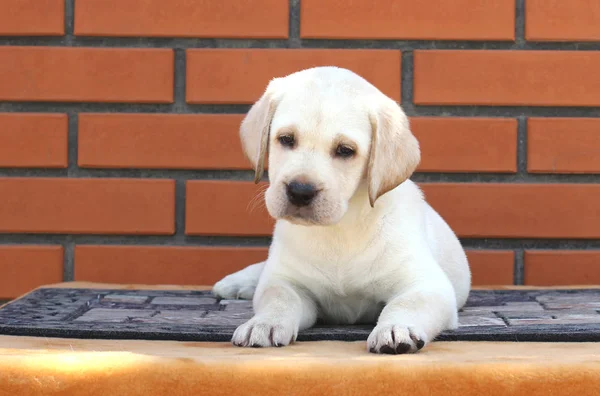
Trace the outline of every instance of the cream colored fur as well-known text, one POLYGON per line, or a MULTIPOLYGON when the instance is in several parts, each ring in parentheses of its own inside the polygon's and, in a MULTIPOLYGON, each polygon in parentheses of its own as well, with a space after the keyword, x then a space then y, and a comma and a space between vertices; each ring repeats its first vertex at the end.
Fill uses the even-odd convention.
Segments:
POLYGON ((305 70, 271 81, 264 94, 251 109, 241 125, 240 134, 245 153, 256 170, 256 180, 260 179, 268 152, 270 186, 264 195, 268 212, 277 220, 267 260, 250 266, 223 279, 214 286, 214 293, 223 298, 253 298, 255 316, 236 330, 231 342, 240 346, 283 346, 295 341, 298 331, 313 326, 318 319, 324 322, 342 324, 369 323, 376 324, 367 342, 369 351, 377 353, 401 353, 417 351, 443 331, 457 327, 457 311, 465 302, 469 294, 471 277, 464 250, 450 227, 425 200, 419 188, 409 178, 420 162, 419 144, 410 130, 408 120, 401 107, 365 80, 351 71, 334 67, 319 67, 305 70), (286 184, 295 180, 313 184, 319 191, 311 205, 297 208, 286 197, 286 184), (353 148, 356 152, 350 159, 334 155, 339 145, 353 148), (295 147, 284 147, 278 138, 283 135, 294 137, 295 147))

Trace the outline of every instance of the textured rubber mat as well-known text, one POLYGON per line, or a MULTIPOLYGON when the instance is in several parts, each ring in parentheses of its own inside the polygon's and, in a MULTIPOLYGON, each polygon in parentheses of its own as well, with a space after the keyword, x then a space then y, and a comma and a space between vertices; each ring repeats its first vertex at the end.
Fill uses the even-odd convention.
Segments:
MULTIPOLYGON (((208 292, 196 291, 66 289, 37 289, 0 309, 0 334, 54 337, 199 341, 229 341, 237 326, 253 316, 250 301, 232 300, 217 300, 208 292)), ((460 313, 460 328, 444 332, 437 340, 463 341, 600 341, 600 289, 586 290, 532 290, 472 291, 469 300, 460 313)), ((299 341, 334 340, 366 340, 373 326, 317 326, 299 333, 299 341)))

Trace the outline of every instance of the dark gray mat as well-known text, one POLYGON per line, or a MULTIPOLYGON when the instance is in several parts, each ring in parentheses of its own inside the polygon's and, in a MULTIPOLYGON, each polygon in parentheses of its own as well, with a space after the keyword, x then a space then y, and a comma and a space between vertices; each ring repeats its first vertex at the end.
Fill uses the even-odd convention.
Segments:
MULTIPOLYGON (((196 291, 60 289, 38 289, 0 309, 0 334, 9 335, 82 338, 200 341, 229 341, 236 327, 252 316, 251 304, 247 301, 216 300, 209 292, 196 291)), ((460 326, 457 330, 444 332, 437 339, 451 341, 542 341, 547 342, 572 341, 600 341, 600 288, 591 290, 472 291, 468 303, 460 313, 460 326)), ((334 340, 366 340, 373 326, 317 326, 300 333, 299 341, 334 340)))

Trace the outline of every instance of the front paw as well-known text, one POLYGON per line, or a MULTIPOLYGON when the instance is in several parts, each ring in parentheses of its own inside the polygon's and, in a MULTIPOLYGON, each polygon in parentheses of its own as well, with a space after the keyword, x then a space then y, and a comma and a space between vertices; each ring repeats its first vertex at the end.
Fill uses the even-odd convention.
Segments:
POLYGON ((256 281, 248 277, 244 277, 242 274, 236 273, 227 276, 214 285, 212 291, 217 298, 224 299, 233 299, 252 300, 255 292, 256 285, 256 281))
POLYGON ((232 343, 237 346, 244 347, 279 347, 288 345, 295 341, 297 337, 298 329, 289 319, 281 320, 261 318, 256 316, 236 329, 232 338, 232 343))
POLYGON ((399 325, 377 325, 368 338, 367 344, 369 352, 373 353, 390 354, 397 354, 412 353, 416 352, 424 347, 427 341, 425 335, 415 327, 399 325))

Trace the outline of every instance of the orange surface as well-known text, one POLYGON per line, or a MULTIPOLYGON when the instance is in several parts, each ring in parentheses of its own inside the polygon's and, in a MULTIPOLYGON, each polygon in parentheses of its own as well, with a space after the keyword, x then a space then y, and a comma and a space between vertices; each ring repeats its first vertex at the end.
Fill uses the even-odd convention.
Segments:
POLYGON ((528 123, 528 138, 527 143, 528 155, 527 164, 529 172, 536 173, 600 173, 600 118, 529 118, 528 123))
POLYGON ((423 0, 419 1, 409 0, 354 0, 350 2, 343 0, 302 0, 301 5, 301 38, 386 39, 429 40, 503 40, 510 41, 514 40, 515 6, 512 1, 478 0, 423 0))
POLYGON ((5 36, 58 36, 64 34, 64 0, 0 0, 0 35, 5 36))
POLYGON ((414 103, 425 105, 487 105, 510 106, 600 106, 600 51, 532 51, 496 50, 492 51, 480 50, 414 50, 414 103))
MULTIPOLYGON (((243 118, 243 114, 156 114, 82 113, 78 117, 78 162, 80 167, 93 168, 209 169, 250 169, 250 165, 243 155, 239 138, 239 126, 243 118)), ((499 172, 514 173, 516 169, 516 135, 517 123, 514 119, 445 117, 412 117, 410 121, 412 130, 419 140, 422 152, 422 160, 418 170, 422 172, 499 172)))
MULTIPOLYGON (((600 186, 593 184, 523 184, 497 183, 420 183, 428 202, 443 216, 458 235, 464 237, 498 237, 515 238, 520 237, 543 238, 600 238, 600 222, 597 215, 600 204, 600 186)), ((270 235, 273 222, 269 217, 259 194, 262 189, 251 182, 219 181, 189 181, 187 185, 186 216, 186 233, 191 234, 238 235, 270 235)))
POLYGON ((539 250, 537 251, 525 251, 525 266, 524 281, 525 285, 545 286, 577 284, 600 284, 600 251, 596 250, 583 251, 539 250))
POLYGON ((79 166, 93 168, 148 168, 159 169, 250 169, 247 159, 243 156, 238 129, 244 115, 231 114, 97 114, 88 113, 79 115, 79 125, 78 158, 79 166))
POLYGON ((173 101, 173 66, 174 60, 173 49, 115 48, 80 48, 27 46, 0 46, 0 100, 11 101, 65 101, 169 103, 173 101))
POLYGON ((223 0, 215 1, 207 0, 78 0, 75 9, 75 34, 85 36, 143 36, 166 37, 214 37, 237 38, 286 38, 288 34, 288 2, 277 0, 261 0, 259 4, 255 1, 223 0))
MULTIPOLYGON (((266 260, 268 247, 215 247, 124 245, 115 246, 107 245, 75 245, 75 281, 102 282, 106 283, 169 284, 185 285, 204 284, 211 285, 228 275, 249 265, 266 260)), ((480 250, 466 250, 472 274, 473 285, 499 285, 512 284, 514 275, 514 253, 510 251, 480 250)))
POLYGON ((410 122, 411 129, 419 141, 422 157, 418 170, 422 172, 490 172, 515 173, 517 160, 516 156, 517 146, 517 121, 513 119, 490 118, 436 117, 411 117, 410 122))
POLYGON ((440 213, 459 236, 466 237, 511 238, 585 238, 594 239, 600 238, 600 184, 553 184, 467 183, 422 183, 421 185, 430 204, 440 213))
POLYGON ((268 214, 264 201, 263 194, 267 187, 267 183, 256 184, 248 182, 208 181, 193 180, 186 183, 186 235, 259 235, 268 236, 272 234, 275 222, 268 214))
POLYGON ((318 66, 337 66, 347 68, 359 74, 395 100, 400 101, 401 51, 390 50, 331 49, 187 49, 187 64, 186 97, 188 103, 252 103, 261 96, 270 80, 275 77, 281 77, 303 69, 318 66))
POLYGON ((0 245, 0 299, 9 299, 17 297, 26 293, 33 289, 46 284, 61 282, 63 279, 63 260, 64 250, 62 246, 50 245, 0 245))
POLYGON ((364 343, 325 342, 301 343, 283 348, 253 349, 235 347, 228 343, 197 343, 187 342, 80 340, 2 336, 0 340, 0 388, 10 395, 53 395, 77 396, 123 394, 135 396, 208 394, 215 395, 301 395, 343 394, 348 395, 405 395, 494 396, 498 395, 525 396, 593 396, 600 387, 600 344, 449 342, 433 343, 417 355, 375 355, 367 353, 364 343))
POLYGON ((473 286, 509 285, 514 283, 514 273, 515 259, 513 251, 477 250, 466 250, 472 277, 471 281, 473 286))
POLYGON ((0 178, 0 232, 31 233, 146 234, 173 234, 175 226, 175 184, 174 180, 106 179, 86 179, 38 178, 0 178))
POLYGON ((527 0, 525 18, 525 36, 527 40, 536 41, 600 41, 600 3, 596 0, 527 0))
POLYGON ((172 284, 183 285, 214 284, 223 277, 257 262, 263 261, 267 256, 267 247, 206 247, 142 246, 75 245, 75 281, 115 283, 172 284))
POLYGON ((68 118, 66 114, 46 114, 0 113, 0 167, 12 167, 17 168, 34 167, 57 168, 66 168, 68 163, 68 118))

